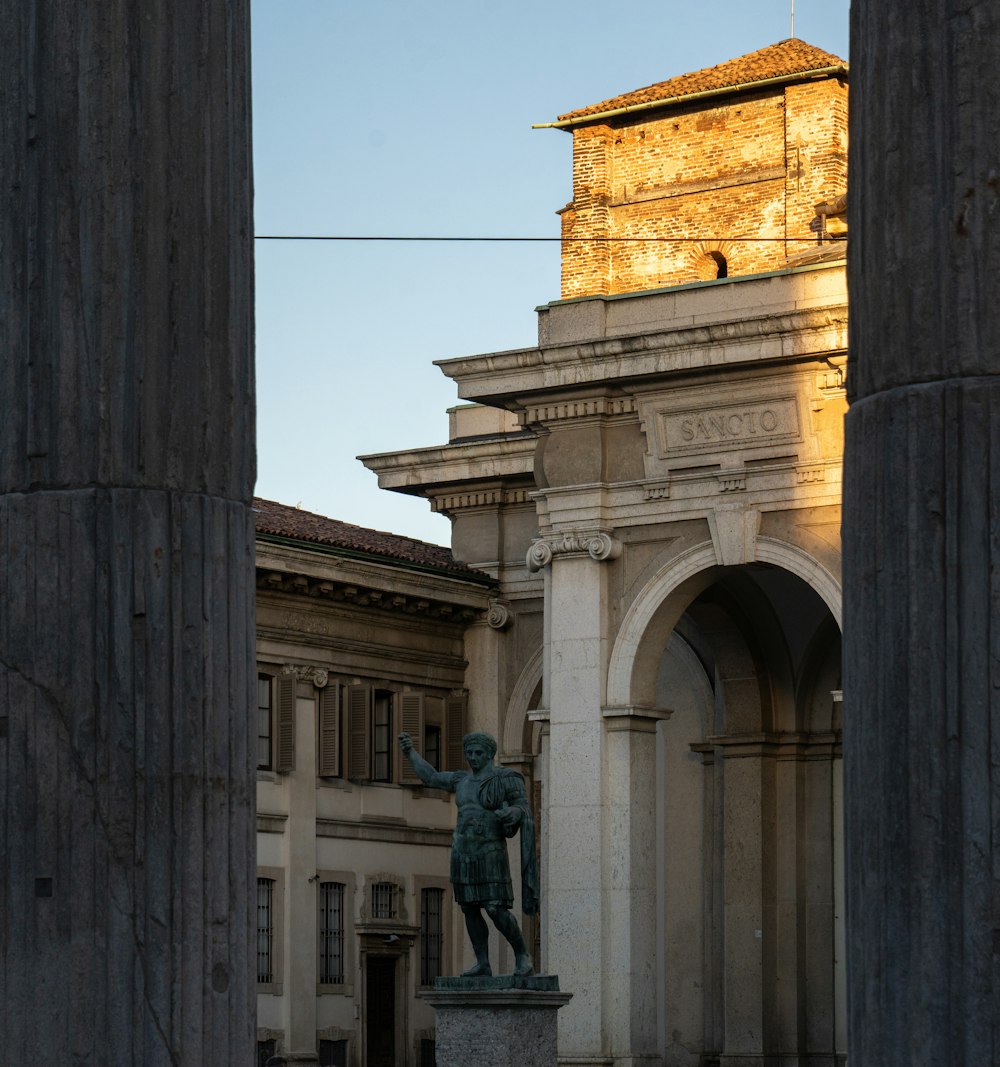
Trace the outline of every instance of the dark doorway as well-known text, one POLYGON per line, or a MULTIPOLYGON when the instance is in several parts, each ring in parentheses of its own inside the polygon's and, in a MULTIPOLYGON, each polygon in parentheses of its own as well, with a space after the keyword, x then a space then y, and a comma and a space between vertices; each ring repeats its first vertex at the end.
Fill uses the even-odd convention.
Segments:
POLYGON ((367 1048, 367 1067, 396 1067, 395 1056, 395 997, 396 957, 369 956, 367 962, 366 993, 367 1018, 365 1027, 367 1048))

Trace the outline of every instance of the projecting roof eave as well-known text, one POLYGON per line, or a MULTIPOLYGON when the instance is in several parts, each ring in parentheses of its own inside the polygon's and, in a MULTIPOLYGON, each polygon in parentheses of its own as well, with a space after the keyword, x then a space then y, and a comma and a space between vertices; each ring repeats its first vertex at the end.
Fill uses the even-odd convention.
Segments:
POLYGON ((458 587, 464 586, 473 587, 492 586, 496 581, 485 572, 471 567, 450 567, 423 563, 332 545, 272 534, 257 533, 255 538, 258 568, 274 567, 272 555, 283 549, 290 553, 297 553, 300 559, 325 557, 366 566, 369 572, 369 577, 379 569, 383 572, 406 572, 412 575, 431 576, 439 582, 458 587))
POLYGON ((536 436, 529 431, 509 434, 467 439, 445 445, 394 452, 365 455, 357 457, 370 470, 377 474, 380 488, 424 497, 430 489, 441 489, 470 482, 515 481, 530 477, 532 473, 536 436))
POLYGON ((543 123, 532 124, 532 129, 543 129, 547 128, 566 129, 595 123, 629 114, 679 106, 704 99, 737 94, 764 88, 820 78, 848 76, 849 66, 846 62, 818 68, 703 90, 670 96, 543 123))

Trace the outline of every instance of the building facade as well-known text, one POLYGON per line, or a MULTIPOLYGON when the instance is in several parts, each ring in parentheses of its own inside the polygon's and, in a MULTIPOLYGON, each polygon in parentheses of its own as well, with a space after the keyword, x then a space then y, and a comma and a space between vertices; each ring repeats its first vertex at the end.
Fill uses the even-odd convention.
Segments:
POLYGON ((410 731, 430 761, 443 769, 460 767, 470 705, 466 681, 470 635, 488 627, 495 583, 487 575, 456 563, 447 549, 352 526, 268 501, 257 500, 257 910, 258 1057, 262 1064, 274 1053, 340 1067, 419 1067, 433 1062, 434 1015, 415 994, 461 962, 462 940, 448 882, 452 816, 449 796, 423 788, 399 755, 397 734, 410 731))
POLYGON ((844 1058, 839 538, 847 310, 842 243, 830 243, 818 203, 834 204, 846 188, 846 65, 801 41, 787 41, 737 60, 570 113, 557 121, 574 136, 574 200, 564 211, 563 298, 540 308, 538 346, 440 362, 468 406, 453 410, 449 445, 362 458, 386 488, 422 495, 452 519, 454 555, 495 580, 497 627, 477 630, 464 680, 480 721, 500 738, 500 760, 524 772, 540 809, 542 861, 541 965, 575 995, 560 1015, 560 1062, 568 1067, 832 1066, 844 1058))

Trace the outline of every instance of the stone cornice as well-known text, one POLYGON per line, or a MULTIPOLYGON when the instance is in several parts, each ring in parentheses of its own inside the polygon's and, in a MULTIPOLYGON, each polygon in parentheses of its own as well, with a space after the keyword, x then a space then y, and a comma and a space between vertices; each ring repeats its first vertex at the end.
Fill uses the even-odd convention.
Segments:
POLYGON ((606 532, 593 530, 589 531, 568 531, 536 538, 527 552, 526 562, 529 571, 535 572, 550 564, 555 556, 588 556, 595 561, 602 562, 617 559, 623 549, 621 543, 606 532))
POLYGON ((766 757, 782 760, 821 760, 840 756, 842 751, 842 737, 840 730, 818 733, 768 732, 710 736, 704 742, 689 746, 692 750, 705 754, 711 748, 719 749, 724 758, 766 757))
POLYGON ((431 486, 439 486, 446 491, 457 484, 479 481, 489 482, 531 476, 536 440, 534 433, 522 433, 490 436, 482 439, 471 438, 445 445, 390 453, 371 454, 358 457, 368 469, 377 474, 379 487, 426 497, 431 486))
POLYGON ((418 827, 381 820, 360 821, 319 817, 316 821, 316 836, 323 837, 400 844, 411 844, 450 847, 453 835, 451 829, 431 827, 418 827))
POLYGON ((445 374, 458 382, 460 397, 467 400, 489 401, 552 390, 578 389, 611 381, 622 383, 634 378, 707 370, 717 371, 720 366, 759 363, 774 359, 807 358, 844 352, 847 345, 847 302, 842 305, 749 316, 701 325, 689 325, 587 341, 566 343, 436 362, 445 374))
POLYGON ((322 577, 258 567, 256 574, 256 587, 259 593, 280 593, 346 605, 424 617, 467 625, 488 610, 488 600, 485 589, 481 604, 455 603, 443 596, 439 597, 417 595, 375 587, 359 582, 322 577))

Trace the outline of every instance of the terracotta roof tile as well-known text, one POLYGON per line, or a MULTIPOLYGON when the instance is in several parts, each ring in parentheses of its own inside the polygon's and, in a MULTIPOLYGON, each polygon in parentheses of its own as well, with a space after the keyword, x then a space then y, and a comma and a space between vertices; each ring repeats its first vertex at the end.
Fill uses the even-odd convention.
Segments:
POLYGON ((255 523, 257 533, 339 548, 442 571, 457 576, 482 580, 489 576, 456 560, 449 549, 407 537, 361 527, 261 498, 255 498, 253 504, 255 523))
POLYGON ((796 38, 791 38, 709 68, 675 77, 559 116, 559 121, 572 120, 607 111, 714 90, 718 90, 779 77, 793 76, 828 67, 848 65, 842 59, 796 38))

